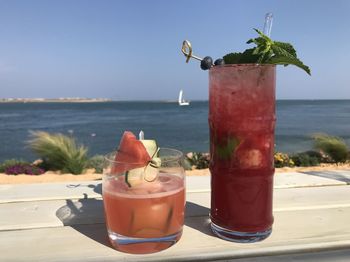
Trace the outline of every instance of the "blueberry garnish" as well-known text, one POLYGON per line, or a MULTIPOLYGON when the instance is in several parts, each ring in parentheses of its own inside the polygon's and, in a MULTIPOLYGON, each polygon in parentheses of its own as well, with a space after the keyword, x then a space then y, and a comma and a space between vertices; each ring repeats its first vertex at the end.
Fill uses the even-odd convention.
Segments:
POLYGON ((200 66, 202 70, 207 70, 211 68, 213 63, 213 61, 211 57, 210 56, 206 56, 206 58, 205 56, 201 62, 201 65, 200 66))
POLYGON ((220 59, 215 60, 214 65, 217 65, 215 66, 220 65, 224 65, 225 63, 223 59, 219 58, 220 59))

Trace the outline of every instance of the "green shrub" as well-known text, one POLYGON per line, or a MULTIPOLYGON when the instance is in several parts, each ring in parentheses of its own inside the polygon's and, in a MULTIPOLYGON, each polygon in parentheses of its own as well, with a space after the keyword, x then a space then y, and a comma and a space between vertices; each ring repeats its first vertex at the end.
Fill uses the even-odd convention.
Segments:
POLYGON ((316 158, 319 163, 326 161, 327 161, 324 156, 324 154, 323 156, 320 152, 316 151, 311 150, 307 151, 303 152, 303 153, 308 155, 308 156, 312 158, 316 158))
POLYGON ((83 146, 78 146, 76 143, 74 138, 66 136, 62 134, 50 134, 46 132, 36 131, 31 134, 32 138, 28 141, 28 145, 43 161, 42 167, 43 166, 50 170, 60 170, 64 173, 81 174, 86 166, 87 162, 87 148, 83 146))
POLYGON ((103 171, 104 160, 104 156, 102 155, 96 155, 92 157, 87 161, 87 163, 86 167, 89 168, 94 168, 96 173, 100 173, 100 175, 103 171))
POLYGON ((348 151, 347 146, 343 139, 339 137, 327 135, 328 134, 315 134, 314 136, 313 134, 314 143, 314 147, 327 155, 336 163, 342 162, 341 163, 347 162, 346 161, 348 157, 348 151))
POLYGON ((187 158, 185 158, 182 160, 182 164, 185 170, 192 170, 192 166, 190 162, 187 158))
POLYGON ((8 159, 10 160, 5 160, 4 162, 0 164, 0 173, 5 173, 5 170, 9 167, 11 167, 17 165, 21 165, 30 164, 29 162, 22 160, 12 159, 8 159))
POLYGON ((308 152, 299 153, 292 156, 291 157, 291 158, 295 165, 296 166, 306 167, 311 166, 316 166, 320 164, 320 162, 317 156, 313 156, 312 154, 308 154, 309 150, 308 152))
POLYGON ((278 168, 285 167, 292 167, 294 166, 294 162, 293 161, 288 155, 288 154, 283 153, 279 152, 276 152, 274 155, 274 166, 278 168))
POLYGON ((210 158, 208 153, 204 153, 192 152, 186 155, 186 160, 191 164, 189 165, 193 166, 197 169, 205 169, 209 167, 210 158))

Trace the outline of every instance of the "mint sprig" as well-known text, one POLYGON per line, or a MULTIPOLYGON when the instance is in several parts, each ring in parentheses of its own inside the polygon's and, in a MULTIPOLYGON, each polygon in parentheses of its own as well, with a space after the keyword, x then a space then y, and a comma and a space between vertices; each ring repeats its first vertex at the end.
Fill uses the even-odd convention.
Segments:
POLYGON ((302 69, 311 76, 311 72, 309 67, 303 64, 303 63, 297 56, 295 48, 289 43, 274 41, 257 29, 253 29, 259 34, 259 37, 247 40, 247 45, 252 43, 257 46, 253 48, 247 49, 242 53, 238 52, 228 54, 223 57, 225 64, 254 63, 261 64, 280 64, 286 66, 291 64, 296 66, 302 69))
POLYGON ((240 143, 239 139, 235 137, 231 137, 230 139, 229 137, 226 143, 227 144, 216 144, 216 152, 219 158, 219 159, 226 160, 230 159, 234 153, 237 147, 240 143))

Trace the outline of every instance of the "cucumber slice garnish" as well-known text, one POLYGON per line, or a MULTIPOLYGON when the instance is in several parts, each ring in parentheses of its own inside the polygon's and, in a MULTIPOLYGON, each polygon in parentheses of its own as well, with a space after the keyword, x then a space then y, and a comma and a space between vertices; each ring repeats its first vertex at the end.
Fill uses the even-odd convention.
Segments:
POLYGON ((144 181, 148 182, 152 182, 155 181, 158 176, 159 170, 160 165, 161 167, 161 160, 158 156, 159 148, 155 140, 139 140, 142 142, 151 158, 151 161, 144 167, 142 167, 130 170, 126 172, 125 178, 125 182, 127 183, 129 187, 133 187, 138 185, 144 182, 144 181))
POLYGON ((161 165, 161 159, 157 157, 153 157, 150 162, 149 164, 154 167, 157 168, 159 168, 161 165))
POLYGON ((127 171, 125 175, 125 181, 129 187, 134 187, 141 184, 145 181, 147 182, 151 182, 155 181, 158 175, 159 171, 158 166, 156 166, 150 162, 149 163, 146 167, 144 167, 138 168, 127 171))
POLYGON ((143 179, 145 167, 142 167, 138 168, 132 169, 126 172, 125 176, 125 180, 126 184, 130 187, 133 187, 138 185, 142 183, 143 183, 143 179))
POLYGON ((153 166, 150 161, 150 163, 146 166, 144 174, 144 180, 148 182, 152 182, 155 181, 158 176, 159 171, 158 167, 153 166))
POLYGON ((142 142, 146 149, 148 153, 151 158, 154 156, 158 149, 158 146, 155 140, 139 140, 142 142))
POLYGON ((125 177, 125 181, 128 185, 129 187, 133 187, 138 185, 144 182, 144 181, 148 182, 152 182, 155 181, 158 176, 159 170, 160 165, 161 167, 161 159, 157 157, 154 157, 148 164, 147 166, 138 168, 132 169, 126 172, 125 177))

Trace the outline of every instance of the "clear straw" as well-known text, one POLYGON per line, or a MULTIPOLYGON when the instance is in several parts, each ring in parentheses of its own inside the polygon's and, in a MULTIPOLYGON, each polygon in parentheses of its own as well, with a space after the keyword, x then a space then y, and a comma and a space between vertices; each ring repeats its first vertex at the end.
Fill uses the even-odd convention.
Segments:
POLYGON ((144 131, 141 130, 139 133, 139 140, 144 140, 144 131))
POLYGON ((271 33, 273 19, 273 15, 272 13, 268 13, 265 15, 265 19, 263 32, 266 36, 270 37, 271 33))

